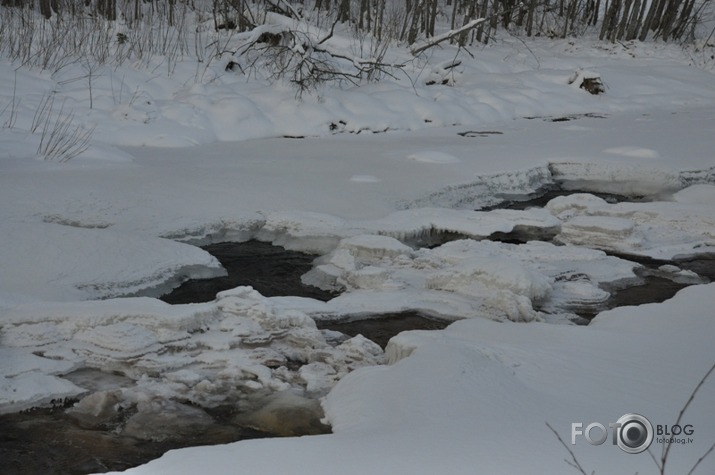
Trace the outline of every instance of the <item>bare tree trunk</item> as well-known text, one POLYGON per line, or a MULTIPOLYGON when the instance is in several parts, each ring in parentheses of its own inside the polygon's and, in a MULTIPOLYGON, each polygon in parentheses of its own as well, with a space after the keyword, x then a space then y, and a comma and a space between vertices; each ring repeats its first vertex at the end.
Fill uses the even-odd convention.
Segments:
POLYGON ((660 36, 666 41, 671 35, 673 28, 675 22, 678 15, 678 8, 680 4, 680 0, 669 0, 669 1, 662 18, 660 30, 660 36))
MULTIPOLYGON (((476 36, 477 41, 481 42, 485 41, 484 32, 484 28, 487 27, 488 29, 488 25, 486 22, 481 24, 477 27, 476 36)), ((479 18, 486 18, 488 13, 489 4, 489 0, 482 0, 480 7, 479 18)), ((474 18, 476 11, 475 11, 470 14, 470 18, 474 18)), ((467 37, 468 33, 465 33, 465 43, 467 37)), ((465 18, 465 24, 469 21, 465 18)), ((476 9, 476 3, 475 6, 476 9)))
POLYGON ((614 39, 621 40, 625 35, 625 34, 629 18, 630 18, 630 11, 632 6, 633 0, 625 0, 625 4, 622 9, 621 21, 620 22, 614 39))
POLYGON ((628 29, 625 38, 627 40, 634 40, 637 36, 637 32, 640 30, 645 10, 646 2, 641 0, 635 0, 635 3, 633 7, 633 11, 630 19, 628 29))
POLYGON ((645 41, 649 32, 652 28, 656 11, 658 7, 658 3, 662 2, 664 0, 654 0, 651 4, 647 14, 638 38, 640 42, 641 41, 645 41))
POLYGON ((651 27, 653 31, 659 30, 661 25, 663 13, 666 6, 669 0, 659 0, 657 3, 657 9, 655 13, 651 27))
POLYGON ((597 24, 600 10, 601 0, 596 0, 596 1, 592 18, 591 23, 591 25, 595 26, 597 24))
POLYGON ((95 5, 97 13, 109 21, 116 21, 116 0, 97 0, 95 5))
POLYGON ((434 36, 435 26, 438 7, 438 0, 431 0, 431 6, 429 14, 429 19, 427 31, 426 33, 430 36, 434 36))
POLYGON ((52 10, 50 0, 40 0, 40 11, 43 16, 47 19, 51 18, 52 14, 52 10))
POLYGON ((609 37, 613 26, 618 9, 619 0, 611 0, 609 5, 607 1, 607 3, 602 25, 599 37, 600 40, 603 40, 609 37))
POLYGON ((344 23, 350 20, 350 0, 340 0, 338 11, 338 18, 341 23, 344 23))
POLYGON ((533 25, 535 9, 537 4, 537 0, 530 0, 526 22, 526 32, 528 37, 531 37, 533 33, 533 25))
POLYGON ((686 4, 683 8, 679 16, 678 24, 673 31, 672 35, 673 39, 678 39, 682 37, 685 33, 688 28, 688 25, 692 23, 695 19, 693 13, 693 9, 695 4, 695 0, 686 0, 686 4))
POLYGON ((418 34, 418 28, 420 23, 424 8, 424 0, 419 0, 419 2, 414 4, 411 24, 408 33, 407 40, 408 44, 412 44, 416 41, 418 34))
POLYGON ((378 0, 377 13, 375 20, 375 25, 377 36, 376 34, 378 40, 382 40, 384 21, 384 15, 386 3, 386 0, 378 0))

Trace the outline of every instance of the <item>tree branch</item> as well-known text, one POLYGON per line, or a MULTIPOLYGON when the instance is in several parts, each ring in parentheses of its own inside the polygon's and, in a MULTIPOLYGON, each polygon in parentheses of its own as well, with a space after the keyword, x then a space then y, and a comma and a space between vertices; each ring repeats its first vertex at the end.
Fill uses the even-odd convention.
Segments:
POLYGON ((435 36, 419 45, 413 46, 410 50, 411 54, 415 56, 426 50, 443 42, 451 39, 484 23, 489 19, 486 18, 481 18, 473 20, 457 29, 451 30, 440 35, 435 36))

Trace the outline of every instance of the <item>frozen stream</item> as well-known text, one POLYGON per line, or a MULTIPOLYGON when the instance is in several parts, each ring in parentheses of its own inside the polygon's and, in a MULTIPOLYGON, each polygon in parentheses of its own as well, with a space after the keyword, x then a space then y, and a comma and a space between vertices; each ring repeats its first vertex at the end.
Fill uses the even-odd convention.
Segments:
MULTIPOLYGON (((248 438, 327 433, 331 429, 320 423, 322 412, 316 399, 297 393, 281 401, 272 401, 271 391, 258 391, 248 398, 229 398, 222 403, 202 407, 177 398, 160 402, 160 410, 141 408, 147 402, 122 406, 119 402, 122 388, 133 385, 134 380, 116 374, 89 369, 67 374, 64 378, 83 387, 91 386, 102 402, 93 402, 91 413, 73 410, 75 398, 55 400, 54 407, 0 416, 3 432, 0 447, 5 473, 82 473, 124 469, 153 459, 170 449, 188 446, 221 444, 248 438)), ((484 240, 467 239, 459 232, 434 233, 411 242, 413 246, 422 239, 430 244, 429 248, 412 250, 389 237, 358 237, 345 239, 337 250, 316 260, 316 255, 302 253, 254 240, 239 243, 225 242, 202 247, 220 261, 229 275, 208 279, 190 280, 161 298, 167 303, 184 304, 213 301, 219 293, 240 286, 251 286, 266 297, 308 298, 317 303, 306 306, 305 311, 316 318, 318 328, 332 347, 360 334, 384 348, 391 337, 405 330, 430 330, 445 328, 451 322, 432 311, 418 308, 375 313, 365 310, 353 313, 343 310, 330 315, 331 301, 347 290, 357 291, 375 276, 390 272, 398 276, 403 266, 397 257, 411 255, 439 268, 436 259, 446 259, 450 266, 460 266, 460 252, 504 253, 526 259, 531 254, 561 252, 548 242, 555 234, 546 227, 534 229, 527 227, 517 232, 496 232, 484 240), (332 281, 330 266, 345 259, 339 257, 341 246, 363 256, 362 269, 390 269, 350 277, 351 267, 346 267, 347 274, 332 281), (525 243, 534 237, 543 239, 543 248, 533 241, 525 243), (384 255, 375 259, 376 249, 384 255)), ((685 286, 715 279, 715 269, 710 258, 669 261, 619 254, 619 258, 595 255, 587 259, 614 259, 624 269, 633 267, 634 277, 599 282, 593 270, 558 272, 552 277, 563 301, 543 301, 534 294, 534 311, 543 312, 544 318, 585 324, 598 312, 615 307, 665 301, 685 286), (572 298, 574 293, 586 292, 584 301, 572 298), (685 270, 692 270, 705 279, 701 279, 685 270), (588 290, 578 289, 590 281, 588 290)), ((555 199, 568 199, 573 192, 551 190, 529 200, 508 202, 497 208, 519 210, 544 207, 555 199)), ((289 358, 265 364, 273 368, 284 366, 290 371, 298 371, 306 363, 289 358)), ((464 292, 460 285, 438 276, 431 278, 444 288, 464 292)), ((614 205, 625 197, 615 195, 601 195, 599 199, 614 205)), ((405 274, 404 282, 412 282, 411 274, 405 274)), ((543 262, 555 262, 552 255, 543 262)))

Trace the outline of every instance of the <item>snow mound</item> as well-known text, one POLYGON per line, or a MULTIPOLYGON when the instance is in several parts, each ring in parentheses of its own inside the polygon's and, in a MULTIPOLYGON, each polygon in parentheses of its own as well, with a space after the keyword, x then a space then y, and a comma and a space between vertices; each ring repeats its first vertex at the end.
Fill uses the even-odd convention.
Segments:
POLYGON ((424 151, 409 155, 407 158, 418 162, 436 164, 446 164, 459 163, 461 160, 451 155, 442 152, 434 151, 424 151))
POLYGON ((642 147, 630 146, 622 146, 620 147, 612 147, 604 150, 604 154, 605 153, 627 157, 642 158, 657 158, 661 155, 655 150, 651 149, 642 147))
POLYGON ((359 183, 376 183, 381 181, 380 178, 376 177, 372 175, 354 175, 350 177, 349 181, 359 183))
POLYGON ((677 192, 673 196, 673 200, 679 203, 688 204, 686 203, 706 205, 715 203, 715 186, 703 184, 694 185, 677 192))

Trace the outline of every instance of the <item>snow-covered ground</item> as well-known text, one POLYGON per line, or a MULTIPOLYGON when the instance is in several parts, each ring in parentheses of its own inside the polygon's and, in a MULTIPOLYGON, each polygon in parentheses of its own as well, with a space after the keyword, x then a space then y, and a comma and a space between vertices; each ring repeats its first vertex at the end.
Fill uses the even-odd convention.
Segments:
MULTIPOLYGON (((320 396, 333 435, 263 440, 175 451, 131 473, 534 473, 575 473, 564 460, 570 455, 544 423, 549 422, 569 444, 571 423, 614 422, 625 413, 640 412, 656 424, 673 424, 690 393, 715 360, 711 342, 715 323, 713 284, 688 288, 666 303, 604 311, 588 328, 544 322, 568 322, 570 304, 600 301, 607 297, 598 284, 634 281, 637 264, 602 252, 668 259, 715 253, 715 88, 712 75, 675 46, 534 40, 527 51, 519 40, 502 39, 463 62, 454 86, 427 86, 431 65, 454 57, 449 47, 435 52, 429 63, 415 64, 412 77, 355 87, 323 90, 298 102, 290 88, 253 81, 225 70, 225 62, 211 65, 210 81, 193 82, 194 64, 179 64, 171 77, 128 66, 107 70, 92 80, 92 110, 81 72, 70 67, 57 74, 17 69, 0 58, 0 106, 22 97, 14 127, 0 129, 0 413, 16 411, 63 397, 86 396, 86 391, 61 376, 85 367, 121 372, 134 380, 131 386, 85 399, 76 410, 91 414, 122 403, 150 415, 176 399, 209 407, 244 397, 283 391, 320 396), (346 292, 328 303, 292 297, 266 298, 245 287, 226 292, 210 303, 172 306, 153 299, 186 278, 220 275, 220 263, 194 244, 253 238, 322 255, 304 281, 346 292), (35 109, 50 89, 75 112, 77 122, 97 125, 90 150, 64 164, 35 157, 39 136, 29 131, 35 109), (372 315, 410 309, 456 321, 444 331, 404 333, 393 339, 385 352, 360 336, 344 342, 316 328, 314 320, 372 315), (501 200, 522 197, 555 182, 567 188, 648 197, 646 202, 610 204, 587 193, 552 200, 544 210, 476 211, 501 200), (600 74, 607 93, 595 97, 568 82, 581 70, 600 74), (484 240, 497 233, 553 237, 558 243, 503 244, 484 240), (471 238, 428 249, 415 248, 416 243, 439 243, 442 235, 471 238)), ((693 443, 673 447, 668 473, 685 473, 715 440, 715 379, 709 379, 682 420, 694 426, 693 443)), ((594 447, 581 438, 572 448, 587 473, 656 473, 648 455, 628 455, 609 443, 594 447)), ((715 457, 702 462, 696 474, 715 471, 715 457)))

